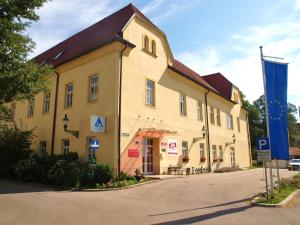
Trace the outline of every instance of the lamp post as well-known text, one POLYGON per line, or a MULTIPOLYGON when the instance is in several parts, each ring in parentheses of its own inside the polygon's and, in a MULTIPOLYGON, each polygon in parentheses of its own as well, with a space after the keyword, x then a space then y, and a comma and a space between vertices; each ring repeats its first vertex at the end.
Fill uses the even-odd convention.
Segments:
POLYGON ((206 130, 204 125, 202 129, 201 128, 202 133, 202 137, 193 138, 192 144, 193 142, 193 144, 197 142, 202 139, 204 139, 206 135, 206 130))
POLYGON ((69 133, 77 138, 79 138, 79 131, 77 130, 69 130, 68 128, 68 124, 70 121, 66 113, 63 119, 62 119, 64 130, 65 132, 69 133))
POLYGON ((232 142, 229 142, 225 143, 225 147, 229 146, 233 144, 235 144, 236 140, 236 137, 234 133, 232 136, 232 142))

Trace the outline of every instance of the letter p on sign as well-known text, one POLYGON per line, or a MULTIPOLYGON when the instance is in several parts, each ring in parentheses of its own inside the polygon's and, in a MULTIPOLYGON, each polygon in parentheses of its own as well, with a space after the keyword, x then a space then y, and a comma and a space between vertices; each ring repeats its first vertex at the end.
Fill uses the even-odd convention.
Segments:
POLYGON ((256 140, 257 150, 270 150, 269 144, 269 140, 266 136, 265 138, 257 138, 256 140))

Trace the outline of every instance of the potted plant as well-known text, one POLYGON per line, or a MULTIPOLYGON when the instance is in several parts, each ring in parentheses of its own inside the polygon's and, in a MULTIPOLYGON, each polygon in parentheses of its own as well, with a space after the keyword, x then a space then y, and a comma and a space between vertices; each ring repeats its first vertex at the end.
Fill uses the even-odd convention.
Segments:
POLYGON ((205 162, 206 160, 206 158, 205 157, 201 157, 200 160, 200 162, 205 162))
POLYGON ((183 157, 182 160, 182 161, 186 163, 189 162, 189 157, 185 156, 187 157, 183 157))
POLYGON ((216 157, 215 159, 214 157, 213 162, 217 162, 218 161, 216 157))
POLYGON ((141 178, 142 180, 143 175, 138 167, 137 169, 136 167, 135 173, 135 177, 138 182, 140 182, 141 178))

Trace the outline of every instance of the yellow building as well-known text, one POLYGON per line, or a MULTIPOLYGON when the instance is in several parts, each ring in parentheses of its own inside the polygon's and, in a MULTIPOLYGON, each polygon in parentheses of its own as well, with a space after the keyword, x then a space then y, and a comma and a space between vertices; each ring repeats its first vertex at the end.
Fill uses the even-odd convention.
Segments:
POLYGON ((132 173, 139 167, 145 174, 165 174, 170 166, 188 168, 194 171, 232 166, 249 167, 251 163, 251 157, 247 116, 247 112, 241 107, 240 90, 219 73, 202 77, 175 59, 165 34, 131 4, 129 5, 53 47, 36 57, 35 61, 40 64, 52 64, 57 72, 52 77, 50 93, 40 93, 31 101, 13 103, 14 118, 23 130, 35 128, 34 132, 36 136, 33 148, 41 155, 55 153, 78 152, 80 158, 91 161, 96 157, 96 161, 111 164, 115 171, 121 170, 132 173), (99 140, 101 146, 95 151, 89 147, 95 140, 99 140), (69 120, 65 128, 63 118, 69 120))

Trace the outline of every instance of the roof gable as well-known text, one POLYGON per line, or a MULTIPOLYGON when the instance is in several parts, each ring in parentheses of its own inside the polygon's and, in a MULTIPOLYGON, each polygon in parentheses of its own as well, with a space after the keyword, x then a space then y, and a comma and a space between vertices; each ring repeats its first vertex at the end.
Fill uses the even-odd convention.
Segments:
POLYGON ((206 81, 216 89, 223 95, 227 98, 230 99, 231 99, 232 94, 232 90, 233 84, 226 78, 220 73, 214 73, 216 74, 212 74, 204 76, 203 77, 205 81, 206 81))

